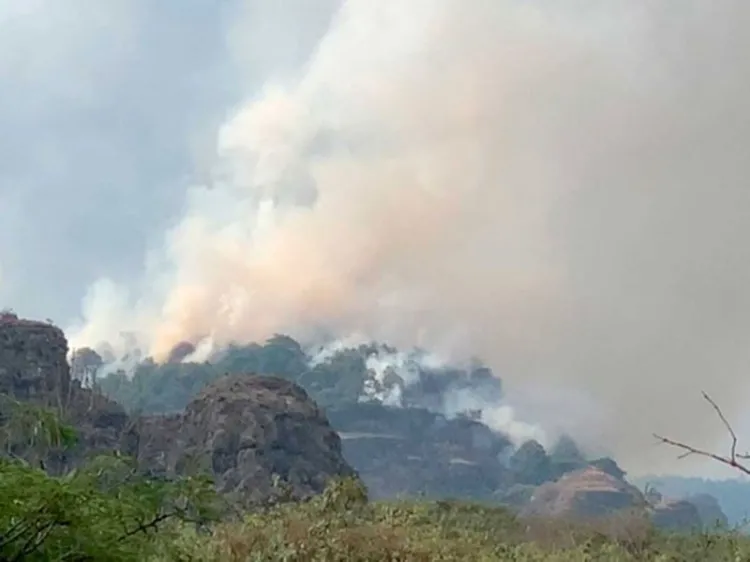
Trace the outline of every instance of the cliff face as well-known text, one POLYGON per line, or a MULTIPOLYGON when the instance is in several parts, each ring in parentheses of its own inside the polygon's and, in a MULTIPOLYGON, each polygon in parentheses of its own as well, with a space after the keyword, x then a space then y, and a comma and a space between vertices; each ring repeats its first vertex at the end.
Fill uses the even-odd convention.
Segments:
POLYGON ((0 392, 22 400, 30 400, 48 402, 53 398, 61 402, 70 390, 70 376, 66 357, 68 349, 67 341, 61 329, 49 324, 21 319, 12 314, 4 313, 0 315, 0 392))
POLYGON ((50 408, 56 411, 64 421, 74 426, 78 430, 79 443, 73 450, 52 454, 46 461, 46 467, 53 472, 62 472, 74 466, 90 453, 111 451, 117 448, 120 439, 128 423, 128 416, 122 407, 100 394, 81 386, 80 381, 72 378, 67 360, 68 344, 62 330, 51 324, 22 319, 12 314, 4 313, 0 315, 0 393, 16 400, 50 408))

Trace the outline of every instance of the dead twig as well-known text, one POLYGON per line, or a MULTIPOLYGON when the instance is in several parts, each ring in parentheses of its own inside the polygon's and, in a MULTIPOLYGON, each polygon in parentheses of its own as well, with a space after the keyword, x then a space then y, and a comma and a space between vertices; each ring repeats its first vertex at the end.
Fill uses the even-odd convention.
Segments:
POLYGON ((677 458, 682 459, 692 455, 706 457, 731 467, 750 476, 750 467, 738 461, 750 459, 750 455, 746 454, 737 454, 738 437, 720 408, 716 403, 706 392, 702 392, 702 396, 712 407, 732 438, 729 456, 721 455, 693 447, 685 443, 676 441, 654 433, 654 437, 662 443, 669 445, 682 450, 684 452, 677 458))

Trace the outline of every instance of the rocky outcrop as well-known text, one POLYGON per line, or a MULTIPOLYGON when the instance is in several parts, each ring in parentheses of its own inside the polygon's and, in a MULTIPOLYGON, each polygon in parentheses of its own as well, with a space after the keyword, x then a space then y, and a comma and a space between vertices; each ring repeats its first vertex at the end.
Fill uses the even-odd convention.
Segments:
POLYGON ((571 519, 591 519, 611 514, 626 509, 639 508, 645 505, 644 498, 638 489, 624 481, 598 468, 592 466, 565 475, 555 482, 549 482, 537 487, 529 501, 521 510, 521 516, 546 517, 563 517, 571 519))
MULTIPOLYGON (((656 525, 670 529, 689 529, 726 524, 726 518, 714 498, 701 496, 682 501, 666 501, 659 497, 646 498, 624 480, 624 473, 610 458, 587 462, 571 440, 561 442, 548 454, 540 444, 530 440, 514 451, 507 438, 467 415, 450 419, 420 407, 390 408, 378 403, 354 403, 329 409, 331 423, 303 389, 286 379, 248 375, 224 377, 202 391, 180 414, 131 419, 120 405, 90 388, 96 386, 96 372, 103 359, 90 349, 77 350, 71 355, 72 373, 67 361, 68 345, 62 330, 48 323, 20 319, 12 313, 0 313, 0 393, 14 400, 52 408, 77 429, 80 441, 72 451, 56 451, 44 460, 47 469, 58 474, 74 467, 88 455, 116 450, 136 456, 144 472, 163 477, 206 470, 214 476, 220 491, 246 505, 263 504, 283 494, 291 498, 304 498, 322 491, 330 478, 360 474, 374 498, 416 495, 495 500, 529 515, 593 518, 627 508, 645 508, 656 525)), ((294 364, 299 354, 281 339, 273 350, 274 365, 294 364)), ((170 360, 180 361, 195 349, 188 343, 177 346, 170 360)), ((430 379, 424 379, 421 389, 430 397, 430 379)), ((7 413, 0 401, 0 422, 7 413)), ((12 447, 13 454, 24 453, 12 447)))
MULTIPOLYGON (((179 472, 187 472, 191 467, 184 467, 179 464, 182 448, 182 443, 178 438, 181 432, 182 420, 182 414, 164 415, 144 416, 137 419, 130 439, 124 440, 126 452, 137 460, 143 472, 151 476, 162 478, 172 477, 179 472)), ((211 467, 197 467, 204 472, 211 467)))
POLYGON ((287 380, 271 377, 247 375, 224 377, 202 391, 188 406, 182 415, 144 418, 138 425, 138 456, 140 463, 152 472, 167 475, 186 473, 192 470, 208 470, 213 474, 219 491, 246 506, 266 503, 285 493, 289 498, 302 499, 321 492, 330 479, 356 474, 342 456, 340 438, 329 424, 327 418, 302 388, 287 380))
POLYGON ((38 402, 63 404, 70 392, 70 376, 66 357, 68 349, 67 342, 62 330, 50 324, 28 320, 20 319, 14 314, 5 312, 0 314, 0 393, 22 400, 31 400, 38 402))
MULTIPOLYGON (((668 531, 692 531, 707 526, 698 507, 687 500, 666 499, 653 489, 645 495, 622 478, 623 472, 606 462, 603 466, 591 466, 565 475, 556 482, 549 482, 537 487, 520 510, 520 515, 528 517, 561 517, 572 520, 589 520, 628 511, 648 517, 654 526, 668 531)), ((706 519, 723 514, 720 509, 709 501, 703 499, 706 519)), ((514 496, 517 505, 522 502, 525 490, 517 489, 514 496)), ((505 503, 514 504, 508 499, 504 499, 505 503)))
MULTIPOLYGON (((68 346, 66 338, 60 329, 48 323, 22 319, 11 313, 1 313, 0 318, 0 394, 15 400, 53 409, 60 414, 64 421, 74 426, 78 434, 78 445, 72 450, 52 453, 45 464, 49 471, 59 473, 73 467, 89 454, 110 451, 117 448, 121 436, 127 427, 129 419, 123 408, 100 394, 82 386, 81 380, 72 378, 67 360, 68 346)), ((15 453, 23 455, 22 450, 15 453)))
MULTIPOLYGON (((136 457, 145 473, 163 477, 206 470, 213 474, 219 490, 246 505, 266 502, 280 494, 293 498, 303 498, 322 491, 330 478, 356 474, 342 456, 340 439, 316 404, 301 387, 282 379, 249 375, 224 377, 202 391, 181 414, 131 419, 120 405, 89 387, 96 383, 95 370, 102 360, 91 350, 77 350, 72 354, 73 376, 67 360, 68 346, 63 331, 50 324, 20 319, 12 313, 0 314, 0 393, 18 401, 52 408, 78 431, 78 444, 71 450, 51 452, 43 462, 48 471, 61 473, 74 467, 88 456, 117 450, 136 457)), ((0 418, 5 413, 0 403, 0 418)))
POLYGON ((345 457, 358 472, 373 498, 386 498, 415 496, 487 499, 499 488, 508 485, 509 472, 497 455, 510 446, 507 438, 494 432, 480 422, 463 417, 449 419, 424 409, 410 408, 392 408, 376 403, 360 403, 328 410, 328 415, 332 425, 339 431, 345 457))

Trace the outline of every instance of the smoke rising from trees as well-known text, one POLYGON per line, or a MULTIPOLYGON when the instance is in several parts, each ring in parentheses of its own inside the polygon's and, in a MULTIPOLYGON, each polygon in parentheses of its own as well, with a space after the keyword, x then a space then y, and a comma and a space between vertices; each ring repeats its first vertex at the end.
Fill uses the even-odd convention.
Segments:
MULTIPOLYGON (((141 282, 124 286, 105 279, 94 284, 84 305, 82 322, 70 330, 75 345, 117 344, 121 331, 132 332, 139 344, 162 359, 179 341, 258 341, 278 331, 311 340, 323 329, 342 338, 356 332, 401 346, 419 345, 452 356, 480 356, 533 411, 589 442, 612 448, 629 468, 668 461, 649 452, 651 432, 710 439, 719 432, 693 413, 704 388, 731 414, 741 403, 750 352, 750 264, 743 245, 750 236, 748 175, 750 136, 748 37, 750 6, 740 0, 690 1, 540 2, 421 0, 410 2, 355 0, 344 2, 300 73, 269 74, 269 82, 234 110, 217 135, 210 185, 193 187, 187 195, 183 216, 148 255, 141 282)), ((269 51, 294 39, 268 36, 269 51)))

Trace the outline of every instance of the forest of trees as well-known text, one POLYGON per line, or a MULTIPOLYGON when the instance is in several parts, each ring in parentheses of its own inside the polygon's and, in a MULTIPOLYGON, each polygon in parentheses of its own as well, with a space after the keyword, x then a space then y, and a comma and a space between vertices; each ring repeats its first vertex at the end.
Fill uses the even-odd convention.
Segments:
POLYGON ((166 539, 179 523, 201 526, 217 519, 221 512, 221 505, 208 477, 201 475, 158 481, 142 477, 134 460, 116 454, 98 455, 65 474, 53 475, 45 470, 44 459, 71 448, 78 437, 72 428, 62 423, 54 411, 4 398, 0 406, 3 421, 0 425, 0 522, 0 560, 27 561, 139 560, 156 553, 159 543, 153 539, 156 533, 166 539))
MULTIPOLYGON (((340 406, 358 402, 365 392, 366 384, 375 385, 383 384, 373 380, 366 366, 366 359, 374 354, 394 354, 398 351, 386 345, 374 343, 334 352, 325 361, 315 362, 312 356, 293 338, 283 335, 277 335, 262 344, 236 345, 229 346, 209 362, 196 363, 173 360, 161 365, 147 359, 138 364, 134 373, 116 372, 98 377, 96 383, 103 393, 119 402, 129 411, 145 414, 179 412, 206 385, 226 373, 251 373, 284 377, 297 383, 305 389, 318 404, 325 408, 340 406)), ((402 396, 405 404, 428 407, 431 399, 438 399, 448 388, 464 385, 481 386, 483 395, 501 397, 501 381, 477 361, 470 369, 418 367, 419 379, 417 384, 405 385, 395 371, 390 374, 386 384, 404 385, 402 396)), ((77 350, 73 363, 79 378, 88 369, 101 364, 101 358, 92 357, 91 349, 77 350)))

